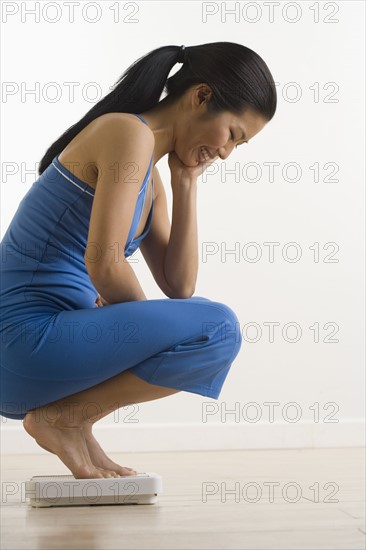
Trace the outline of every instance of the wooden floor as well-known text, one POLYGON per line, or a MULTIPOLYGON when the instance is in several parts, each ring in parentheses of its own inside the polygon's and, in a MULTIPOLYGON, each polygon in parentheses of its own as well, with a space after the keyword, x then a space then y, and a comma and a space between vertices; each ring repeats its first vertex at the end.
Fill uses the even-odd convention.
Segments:
POLYGON ((360 448, 337 449, 271 450, 139 453, 110 454, 114 460, 143 472, 154 471, 162 476, 164 491, 155 505, 123 505, 45 508, 32 508, 22 495, 22 484, 34 475, 71 474, 58 458, 46 452, 44 456, 28 455, 2 455, 1 550, 16 549, 86 549, 91 550, 128 549, 213 549, 276 549, 329 549, 348 550, 365 548, 364 491, 364 451, 360 448), (204 498, 203 491, 208 482, 216 494, 204 498), (269 482, 274 488, 274 500, 270 499, 269 482), (237 497, 231 492, 235 487, 239 490, 237 497))

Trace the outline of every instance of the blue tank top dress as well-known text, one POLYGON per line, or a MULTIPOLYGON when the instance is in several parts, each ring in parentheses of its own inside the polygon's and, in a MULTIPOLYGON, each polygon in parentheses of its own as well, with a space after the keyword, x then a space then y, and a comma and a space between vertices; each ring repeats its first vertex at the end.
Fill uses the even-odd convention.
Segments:
MULTIPOLYGON (((98 293, 91 281, 84 262, 91 211, 95 192, 93 188, 79 179, 63 166, 56 156, 48 167, 33 184, 21 201, 15 215, 2 240, 1 299, 1 329, 5 328, 8 321, 14 322, 18 308, 20 315, 24 314, 24 303, 28 303, 27 314, 32 313, 32 304, 42 305, 45 312, 52 311, 57 307, 61 310, 87 308, 94 307, 98 293)), ((133 254, 149 231, 153 214, 154 198, 143 233, 138 238, 134 239, 143 210, 153 159, 152 154, 147 172, 140 188, 132 222, 124 250, 124 256, 128 257, 133 254)), ((146 124, 148 124, 140 115, 136 115, 146 124)))
MULTIPOLYGON (((147 382, 162 386, 179 389, 217 398, 241 342, 241 334, 222 336, 222 329, 227 327, 232 334, 237 318, 227 305, 200 297, 135 301, 112 304, 97 308, 95 301, 98 295, 85 266, 84 257, 87 245, 89 224, 95 190, 65 168, 55 156, 51 163, 37 179, 22 199, 0 244, 1 260, 0 283, 0 328, 1 346, 0 369, 0 415, 10 418, 23 419, 27 411, 81 391, 119 374, 127 369, 147 382)), ((143 210, 153 161, 152 155, 138 197, 124 252, 125 257, 132 255, 150 230, 154 205, 154 196, 143 233, 134 239, 143 210)), ((146 120, 136 114, 146 125, 146 120)))

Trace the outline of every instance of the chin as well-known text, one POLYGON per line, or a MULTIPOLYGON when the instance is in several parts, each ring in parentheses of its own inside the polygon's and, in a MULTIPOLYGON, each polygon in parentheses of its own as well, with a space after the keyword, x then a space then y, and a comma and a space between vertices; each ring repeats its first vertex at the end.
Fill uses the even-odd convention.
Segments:
POLYGON ((189 165, 192 167, 196 167, 205 163, 197 158, 197 153, 195 149, 193 152, 193 154, 194 160, 192 164, 189 165))
POLYGON ((181 162, 187 167, 195 167, 199 165, 197 164, 201 164, 200 163, 196 158, 194 162, 191 161, 188 163, 177 154, 178 157, 181 162))

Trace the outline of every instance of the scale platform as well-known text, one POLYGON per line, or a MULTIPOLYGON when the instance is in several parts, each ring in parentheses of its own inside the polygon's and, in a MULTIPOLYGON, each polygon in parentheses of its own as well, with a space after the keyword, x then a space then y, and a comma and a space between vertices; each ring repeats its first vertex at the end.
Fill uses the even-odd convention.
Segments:
POLYGON ((77 479, 72 475, 62 475, 34 476, 29 480, 25 482, 25 495, 32 507, 71 506, 127 504, 153 504, 157 502, 158 494, 162 492, 162 477, 153 472, 147 473, 143 472, 132 476, 124 476, 116 478, 99 478, 77 479))

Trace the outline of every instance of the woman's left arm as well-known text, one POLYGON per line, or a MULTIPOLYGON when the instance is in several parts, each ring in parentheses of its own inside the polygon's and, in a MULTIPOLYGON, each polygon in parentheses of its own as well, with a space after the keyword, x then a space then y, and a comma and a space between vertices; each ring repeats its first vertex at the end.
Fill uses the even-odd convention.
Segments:
POLYGON ((165 258, 164 270, 166 279, 171 288, 179 289, 184 296, 189 297, 194 294, 198 271, 198 245, 196 200, 197 196, 197 179, 216 158, 209 161, 201 162, 195 166, 187 166, 181 162, 176 153, 169 152, 168 163, 171 173, 171 184, 173 196, 172 219, 170 237, 165 258))
POLYGON ((179 178, 172 176, 171 182, 173 197, 172 216, 172 220, 170 236, 165 258, 164 270, 166 279, 171 288, 179 289, 183 296, 188 297, 192 296, 195 290, 198 271, 198 245, 196 205, 197 185, 196 178, 179 178))

